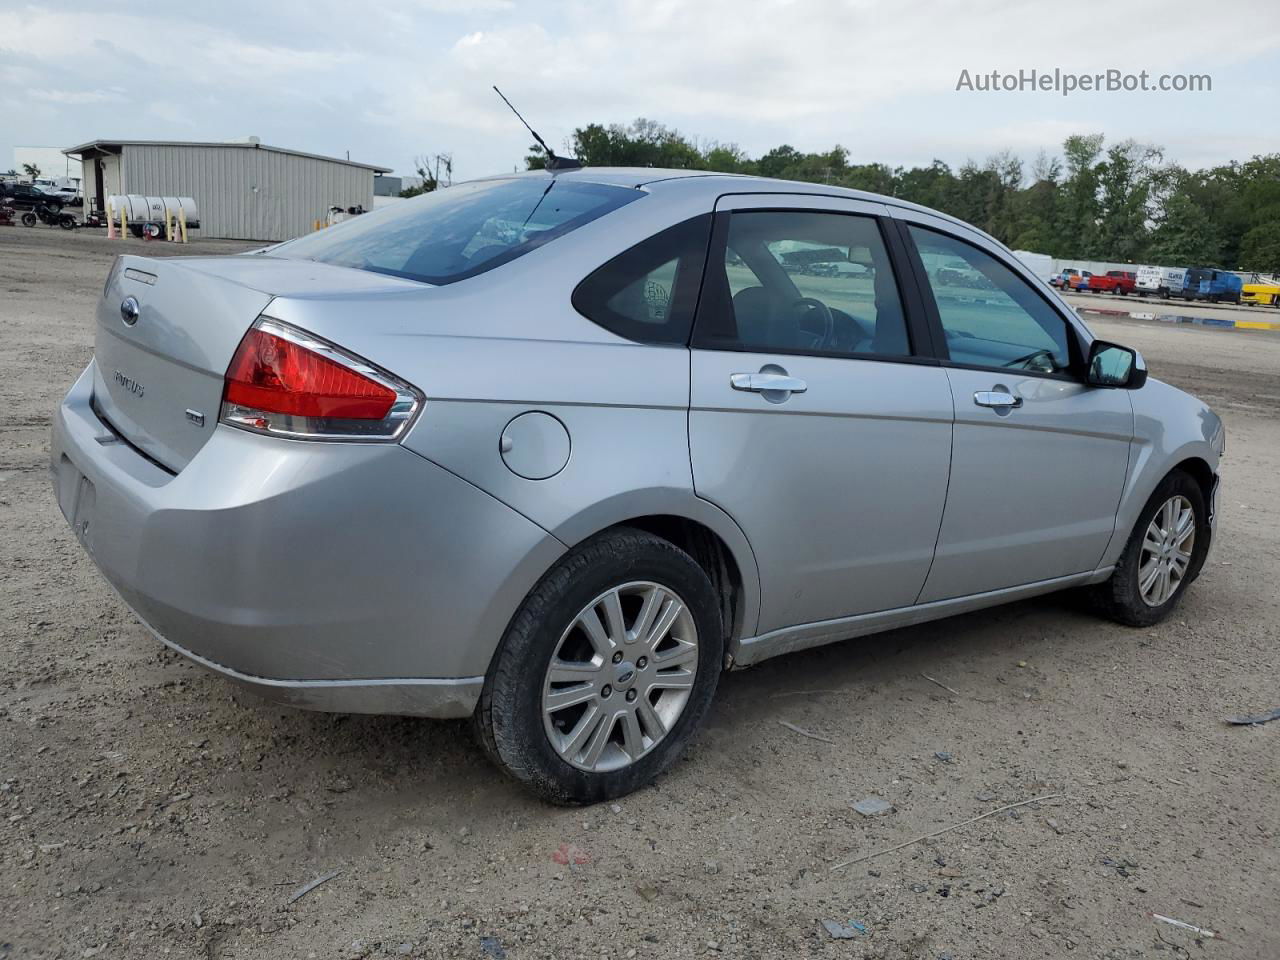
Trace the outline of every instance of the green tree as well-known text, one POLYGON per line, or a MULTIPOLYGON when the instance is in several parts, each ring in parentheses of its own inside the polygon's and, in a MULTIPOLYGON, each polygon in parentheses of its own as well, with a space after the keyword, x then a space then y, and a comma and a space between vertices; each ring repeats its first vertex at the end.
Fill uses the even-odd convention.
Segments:
POLYGON ((794 147, 784 144, 769 151, 758 160, 756 165, 760 175, 768 177, 782 177, 786 171, 800 161, 801 155, 794 147))
POLYGON ((1188 191, 1178 189, 1166 200, 1159 222, 1154 231, 1147 258, 1158 263, 1177 266, 1215 265, 1220 263, 1223 244, 1214 222, 1188 191))
MULTIPOLYGON (((568 148, 569 154, 588 166, 627 166, 690 169, 705 168, 705 158, 692 142, 674 130, 654 121, 640 118, 628 126, 592 124, 574 130, 568 148)), ((540 148, 532 149, 526 160, 526 167, 531 170, 545 167, 545 157, 540 148)))
MULTIPOLYGON (((852 162, 850 151, 838 144, 826 151, 804 152, 784 143, 753 159, 734 143, 698 143, 669 127, 642 118, 627 126, 593 123, 575 130, 565 149, 586 164, 665 167, 746 173, 860 189, 919 203, 976 225, 1011 246, 1066 258, 1234 267, 1263 271, 1275 269, 1280 219, 1280 152, 1191 173, 1164 161, 1161 148, 1128 140, 1106 145, 1102 134, 1074 134, 1063 141, 1061 157, 1041 150, 1026 173, 1021 160, 1006 149, 980 163, 970 160, 954 171, 939 159, 924 167, 894 168, 879 162, 852 162)), ((541 147, 531 147, 525 166, 534 170, 546 164, 541 147)))
POLYGON ((22 166, 25 175, 33 179, 40 177, 41 171, 39 167, 32 163, 24 163, 22 166))
POLYGON ((906 170, 899 168, 896 172, 897 183, 895 196, 916 203, 936 209, 943 209, 947 204, 955 188, 956 179, 949 166, 936 158, 928 167, 916 167, 906 170))
POLYGON ((1104 255, 1099 242, 1099 222, 1101 215, 1099 173, 1097 167, 1104 140, 1103 134, 1071 135, 1064 141, 1065 179, 1058 195, 1059 203, 1056 219, 1062 250, 1069 251, 1068 256, 1085 259, 1099 258, 1104 255))
POLYGON ((416 157, 416 172, 422 182, 420 186, 413 186, 403 189, 398 196, 408 198, 435 191, 442 186, 449 186, 452 181, 452 154, 437 154, 431 157, 422 156, 416 157))
POLYGON ((873 163, 849 167, 842 177, 840 185, 847 187, 885 195, 895 195, 900 185, 896 172, 884 164, 873 163))
POLYGON ((1280 275, 1280 220, 1273 219, 1250 229, 1243 237, 1240 246, 1239 267, 1244 270, 1280 275))
POLYGON ((1255 156, 1240 166, 1238 202, 1231 207, 1241 237, 1233 264, 1247 270, 1273 272, 1280 270, 1280 260, 1276 256, 1280 233, 1280 154, 1255 156))
POLYGON ((1096 168, 1101 191, 1097 241, 1098 247, 1111 260, 1134 261, 1145 248, 1148 238, 1149 201, 1151 194, 1153 170, 1163 157, 1158 148, 1127 140, 1109 147, 1105 159, 1096 168))
POLYGON ((1061 255, 1055 223, 1055 217, 1058 206, 1058 184, 1052 180, 1038 179, 1014 197, 1015 217, 1015 228, 1007 242, 1014 249, 1035 251, 1057 256, 1061 255))
POLYGON ((736 144, 724 144, 714 143, 703 148, 703 165, 706 169, 726 173, 751 173, 755 171, 755 165, 741 148, 736 144))

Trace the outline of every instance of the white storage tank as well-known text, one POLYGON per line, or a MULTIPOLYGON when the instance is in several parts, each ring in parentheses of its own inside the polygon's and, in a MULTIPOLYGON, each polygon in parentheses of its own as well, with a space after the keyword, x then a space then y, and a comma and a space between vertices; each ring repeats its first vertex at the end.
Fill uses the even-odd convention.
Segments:
POLYGON ((153 223, 164 224, 167 209, 172 216, 181 211, 189 228, 199 227, 199 208, 192 197, 127 195, 112 195, 107 198, 107 213, 118 222, 121 211, 125 213, 128 222, 132 224, 153 223))

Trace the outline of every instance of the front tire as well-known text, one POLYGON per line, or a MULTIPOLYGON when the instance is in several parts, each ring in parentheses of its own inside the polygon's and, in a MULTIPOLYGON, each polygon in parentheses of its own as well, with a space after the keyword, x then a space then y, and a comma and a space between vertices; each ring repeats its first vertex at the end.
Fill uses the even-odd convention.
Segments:
POLYGON ((723 662, 724 634, 717 595, 706 573, 688 554, 670 542, 634 528, 618 528, 591 539, 567 554, 534 588, 512 620, 487 675, 474 720, 480 743, 499 767, 549 801, 560 804, 594 803, 625 795, 649 783, 674 763, 701 723, 713 697, 723 662))
POLYGON ((1198 575, 1208 551, 1211 534, 1203 492, 1193 477, 1176 469, 1163 480, 1144 507, 1110 578, 1093 588, 1093 595, 1103 613, 1122 624, 1138 627, 1151 626, 1165 619, 1176 607, 1187 587, 1198 575))

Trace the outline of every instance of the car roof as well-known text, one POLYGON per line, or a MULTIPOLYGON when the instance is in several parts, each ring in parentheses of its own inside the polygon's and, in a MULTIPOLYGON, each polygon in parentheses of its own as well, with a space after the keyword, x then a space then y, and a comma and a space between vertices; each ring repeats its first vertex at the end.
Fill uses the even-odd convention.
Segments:
POLYGON ((976 232, 1007 249, 1005 245, 975 226, 946 213, 898 198, 839 186, 750 175, 698 170, 636 167, 584 167, 550 174, 543 170, 501 175, 484 179, 544 178, 549 175, 564 180, 619 186, 656 192, 678 182, 685 193, 692 188, 703 187, 710 201, 724 193, 760 193, 801 194, 832 197, 878 203, 931 215, 976 232))

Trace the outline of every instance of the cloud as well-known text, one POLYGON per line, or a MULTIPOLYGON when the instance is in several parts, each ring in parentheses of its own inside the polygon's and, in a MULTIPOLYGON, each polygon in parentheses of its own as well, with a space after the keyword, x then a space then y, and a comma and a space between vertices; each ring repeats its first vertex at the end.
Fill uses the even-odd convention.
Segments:
POLYGON ((580 124, 650 117, 706 139, 739 143, 753 155, 785 141, 807 150, 843 143, 858 161, 916 163, 938 156, 953 163, 1006 147, 1025 153, 1058 146, 1064 133, 1098 129, 1113 137, 1146 139, 1211 160, 1267 149, 1267 130, 1256 119, 1273 111, 1280 54, 1280 7, 1271 0, 1218 0, 1213 21, 1249 28, 1203 30, 1187 43, 1187 19, 1204 16, 1202 5, 1166 0, 1079 0, 1071 7, 1029 0, 969 0, 964 6, 935 0, 575 0, 515 3, 510 0, 385 0, 375 5, 353 5, 347 0, 233 0, 179 8, 154 0, 104 6, 95 0, 66 0, 67 11, 28 6, 8 16, 0 41, 0 101, 8 110, 36 99, 50 109, 19 113, 18 130, 0 130, 0 162, 6 134, 22 142, 75 143, 100 134, 215 139, 257 133, 266 141, 321 153, 342 153, 406 169, 417 154, 452 151, 462 176, 509 169, 524 156, 530 138, 489 87, 496 82, 546 139, 558 145, 580 124), (958 73, 1057 68, 1077 72, 1117 69, 1213 73, 1211 97, 1153 101, 1149 109, 1136 98, 956 93, 958 73), (1180 116, 1195 116, 1196 135, 1184 138, 1180 116), (1089 24, 1122 24, 1122 29, 1086 30, 1089 24))
POLYGON ((69 90, 33 88, 26 91, 26 97, 32 101, 74 105, 81 105, 118 102, 125 98, 119 90, 69 90))

